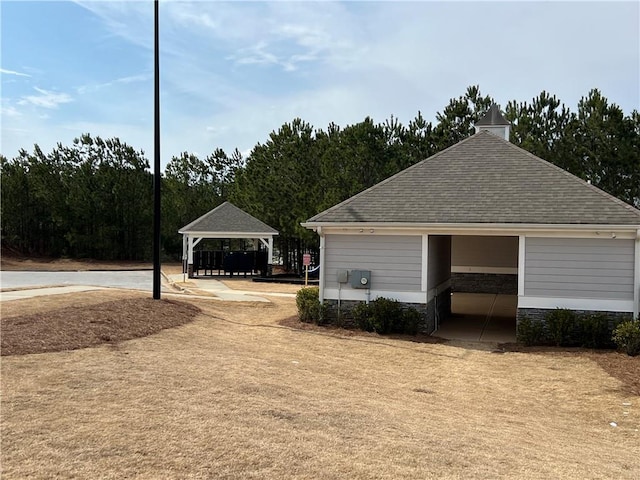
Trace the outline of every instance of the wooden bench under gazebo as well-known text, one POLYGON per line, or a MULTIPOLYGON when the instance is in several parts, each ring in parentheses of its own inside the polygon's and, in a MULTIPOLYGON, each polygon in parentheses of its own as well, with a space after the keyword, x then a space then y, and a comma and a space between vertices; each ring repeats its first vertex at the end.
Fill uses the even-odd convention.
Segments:
POLYGON ((279 232, 229 202, 225 202, 179 230, 183 237, 183 272, 188 274, 189 278, 200 276, 202 271, 204 275, 225 274, 259 274, 265 276, 270 272, 273 259, 273 238, 279 232), (226 250, 221 247, 219 250, 198 250, 194 251, 194 247, 204 239, 237 239, 252 240, 256 248, 249 250, 244 249, 235 251, 226 250))

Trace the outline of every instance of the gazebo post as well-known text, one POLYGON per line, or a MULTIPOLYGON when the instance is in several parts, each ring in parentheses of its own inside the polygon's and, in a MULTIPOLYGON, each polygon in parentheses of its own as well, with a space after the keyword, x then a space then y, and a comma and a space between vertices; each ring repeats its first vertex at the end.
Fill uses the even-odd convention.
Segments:
POLYGON ((271 236, 269 237, 268 238, 268 253, 267 272, 267 276, 271 276, 273 273, 273 237, 271 236))
POLYGON ((268 237, 267 242, 268 240, 268 246, 267 244, 268 252, 268 266, 271 267, 273 262, 273 237, 268 237))
POLYGON ((187 234, 183 234, 183 250, 181 259, 182 261, 182 272, 183 274, 187 273, 188 248, 188 239, 189 235, 187 234))
POLYGON ((188 277, 193 279, 193 239, 190 234, 187 236, 188 240, 188 244, 187 265, 187 269, 188 277))
POLYGON ((266 247, 268 251, 267 268, 267 273, 266 271, 267 276, 271 276, 272 272, 273 256, 273 238, 274 237, 270 236, 266 238, 259 238, 258 240, 266 247))

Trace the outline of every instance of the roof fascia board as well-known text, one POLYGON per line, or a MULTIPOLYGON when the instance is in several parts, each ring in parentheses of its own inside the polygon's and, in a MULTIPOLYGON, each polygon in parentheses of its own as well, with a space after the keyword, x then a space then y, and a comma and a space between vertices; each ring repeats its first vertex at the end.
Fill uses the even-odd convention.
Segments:
POLYGON ((617 238, 636 238, 638 226, 622 225, 557 225, 523 224, 516 225, 508 224, 389 224, 382 225, 378 224, 316 224, 306 223, 301 226, 317 231, 319 227, 323 234, 329 233, 338 234, 351 234, 355 233, 384 235, 403 234, 449 234, 472 235, 517 235, 574 236, 592 236, 596 238, 611 238, 613 234, 617 238))
POLYGON ((259 238, 263 238, 272 237, 278 235, 278 233, 266 232, 206 232, 198 231, 180 230, 178 234, 188 235, 196 237, 211 238, 253 238, 251 239, 259 238))
POLYGON ((640 228, 640 224, 636 225, 600 224, 535 224, 519 223, 515 224, 511 223, 412 223, 390 222, 379 223, 377 222, 305 222, 300 225, 309 229, 314 229, 318 227, 329 228, 366 228, 387 229, 391 228, 420 229, 518 229, 534 230, 539 229, 564 230, 568 229, 583 230, 613 230, 627 230, 634 231, 640 228))

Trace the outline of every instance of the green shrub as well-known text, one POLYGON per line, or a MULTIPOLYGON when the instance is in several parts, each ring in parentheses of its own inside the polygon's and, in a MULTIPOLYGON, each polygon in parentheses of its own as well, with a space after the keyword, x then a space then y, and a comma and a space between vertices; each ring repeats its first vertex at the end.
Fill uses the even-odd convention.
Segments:
POLYGON ((614 330, 612 339, 619 349, 624 351, 631 356, 636 356, 640 354, 640 319, 625 321, 619 324, 614 330))
POLYGON ((573 310, 559 308, 548 313, 545 317, 545 322, 547 326, 548 337, 551 342, 557 346, 567 346, 576 345, 577 341, 575 337, 576 323, 576 314, 573 310))
POLYGON ((525 315, 518 321, 517 332, 517 341, 523 343, 528 346, 546 344, 546 338, 544 324, 543 322, 534 320, 525 315))
POLYGON ((351 313, 357 326, 362 330, 370 332, 375 331, 371 321, 372 315, 373 310, 371 304, 359 303, 352 309, 351 313))
POLYGON ((611 348, 614 346, 609 328, 610 317, 602 313, 580 315, 578 318, 578 342, 581 347, 592 348, 611 348))
POLYGON ((358 327, 363 330, 381 334, 396 333, 402 333, 417 334, 421 320, 421 315, 415 308, 411 307, 403 308, 402 304, 396 300, 380 297, 367 304, 363 303, 358 304, 352 311, 352 315, 358 327))
POLYGON ((398 301, 382 297, 380 297, 370 303, 372 306, 372 313, 371 322, 375 332, 382 334, 393 333, 400 333, 402 321, 402 307, 398 301))
POLYGON ((556 309, 546 314, 543 321, 536 321, 524 315, 518 322, 517 333, 517 341, 529 346, 536 345, 577 346, 588 348, 611 348, 615 346, 611 336, 611 324, 614 328, 623 320, 603 313, 585 313, 581 314, 567 309, 556 309))
POLYGON ((322 322, 323 318, 323 309, 319 299, 319 287, 306 287, 299 290, 296 295, 296 302, 299 320, 306 323, 314 323, 318 324, 322 322))
POLYGON ((420 312, 416 309, 412 307, 409 307, 403 310, 403 332, 412 335, 417 335, 422 319, 420 312))

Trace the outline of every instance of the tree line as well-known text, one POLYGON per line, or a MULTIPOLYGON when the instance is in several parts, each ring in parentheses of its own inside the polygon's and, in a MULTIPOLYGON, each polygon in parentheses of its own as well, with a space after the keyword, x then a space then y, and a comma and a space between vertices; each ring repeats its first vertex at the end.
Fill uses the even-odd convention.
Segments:
MULTIPOLYGON (((287 269, 300 270, 302 252, 317 252, 318 238, 299 224, 309 217, 474 134, 473 126, 495 100, 482 95, 478 86, 471 86, 436 115, 436 123, 426 121, 420 111, 406 126, 393 116, 380 124, 368 117, 361 122, 343 127, 332 123, 322 130, 298 118, 271 132, 266 142, 257 144, 245 159, 237 149, 229 155, 219 148, 203 159, 187 151, 169 161, 162 176, 162 242, 165 258, 180 259, 183 244, 177 230, 227 199, 281 232, 275 241, 287 269)), ((115 138, 104 140, 86 133, 67 146, 59 144, 47 155, 36 144, 32 152, 22 150, 12 160, 0 155, 2 246, 22 254, 120 260, 150 260, 152 244, 153 185, 148 158, 141 152, 115 138)), ((629 116, 595 89, 580 100, 576 113, 571 111, 554 96, 544 91, 529 102, 510 101, 504 109, 505 117, 512 123, 511 142, 586 180, 630 204, 640 208, 640 115, 636 109, 629 116)))

